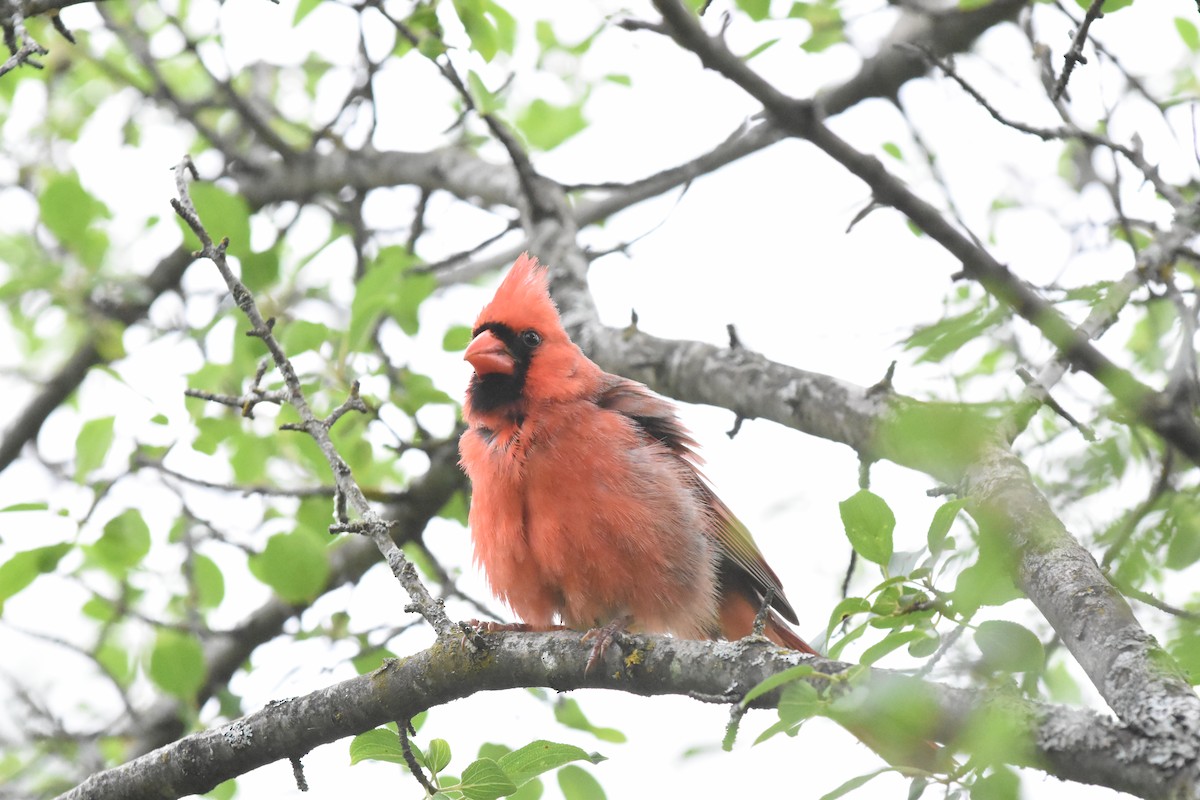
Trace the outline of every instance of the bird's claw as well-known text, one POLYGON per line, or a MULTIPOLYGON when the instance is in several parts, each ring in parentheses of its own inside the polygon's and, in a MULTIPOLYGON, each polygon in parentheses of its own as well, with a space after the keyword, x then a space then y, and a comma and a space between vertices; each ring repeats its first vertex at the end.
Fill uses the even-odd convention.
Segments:
POLYGON ((475 619, 470 619, 459 623, 462 633, 460 640, 460 651, 466 650, 468 640, 476 640, 482 635, 490 633, 508 631, 529 631, 531 627, 523 623, 500 623, 492 621, 482 621, 475 619))
POLYGON ((595 639, 594 643, 585 666, 585 675, 589 674, 591 670, 595 665, 603 660, 609 647, 613 642, 618 634, 626 628, 630 621, 630 617, 618 617, 603 627, 590 629, 581 639, 582 643, 595 639))

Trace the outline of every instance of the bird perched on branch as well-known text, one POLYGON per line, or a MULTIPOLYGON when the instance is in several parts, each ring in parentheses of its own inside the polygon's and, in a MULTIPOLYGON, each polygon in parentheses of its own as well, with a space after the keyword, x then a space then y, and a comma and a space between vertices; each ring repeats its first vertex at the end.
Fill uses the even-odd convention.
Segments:
POLYGON ((461 462, 474 486, 469 519, 477 562, 483 566, 493 590, 524 622, 490 629, 549 630, 558 622, 595 640, 587 668, 599 661, 616 632, 626 629, 704 639, 739 639, 751 633, 759 610, 766 604, 764 634, 779 645, 810 654, 816 652, 783 622, 798 620, 778 581, 745 527, 711 489, 701 473, 693 439, 677 418, 673 405, 639 383, 602 371, 569 339, 548 291, 546 268, 522 254, 479 315, 464 358, 474 367, 463 410, 468 427, 460 441, 461 462))

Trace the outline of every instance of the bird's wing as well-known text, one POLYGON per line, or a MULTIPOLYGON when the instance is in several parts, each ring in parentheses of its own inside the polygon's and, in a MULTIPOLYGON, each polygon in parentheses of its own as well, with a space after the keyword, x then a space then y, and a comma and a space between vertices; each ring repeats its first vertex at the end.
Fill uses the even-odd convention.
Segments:
POLYGON ((714 523, 706 532, 713 537, 729 563, 761 598, 773 592, 772 606, 791 622, 798 622, 797 614, 785 596, 779 578, 767 563, 746 527, 716 495, 699 469, 702 460, 694 449, 698 445, 676 416, 673 404, 653 394, 642 384, 616 376, 609 376, 596 400, 599 407, 620 413, 630 419, 645 436, 660 443, 681 460, 694 478, 694 486, 703 503, 711 510, 714 523))

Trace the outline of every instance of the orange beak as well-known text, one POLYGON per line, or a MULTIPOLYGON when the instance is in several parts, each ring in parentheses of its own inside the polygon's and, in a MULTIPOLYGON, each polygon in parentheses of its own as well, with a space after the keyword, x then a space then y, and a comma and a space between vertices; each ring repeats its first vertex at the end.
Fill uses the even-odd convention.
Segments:
POLYGON ((472 365, 476 373, 481 376, 492 374, 512 375, 514 371, 515 363, 513 357, 500 339, 490 330, 484 330, 474 338, 464 353, 464 359, 472 365))

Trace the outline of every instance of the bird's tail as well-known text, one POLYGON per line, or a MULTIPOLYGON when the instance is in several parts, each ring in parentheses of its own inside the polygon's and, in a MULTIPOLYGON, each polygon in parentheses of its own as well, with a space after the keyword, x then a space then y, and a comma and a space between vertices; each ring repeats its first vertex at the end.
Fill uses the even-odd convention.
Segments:
MULTIPOLYGON (((891 764, 917 767, 933 771, 948 771, 954 764, 949 752, 933 742, 904 736, 886 737, 877 732, 874 725, 860 719, 837 719, 849 732, 891 764)), ((724 597, 720 611, 721 637, 736 640, 751 634, 759 608, 742 592, 731 592, 724 597)), ((796 651, 817 656, 821 655, 796 634, 778 614, 768 610, 763 633, 774 643, 796 651)))
MULTIPOLYGON (((723 597, 720 612, 720 632, 722 637, 729 640, 737 640, 749 635, 753 632, 755 620, 759 610, 756 604, 742 592, 732 592, 723 597)), ((773 611, 768 611, 763 633, 772 641, 781 646, 807 654, 821 655, 795 633, 780 616, 773 611)))

